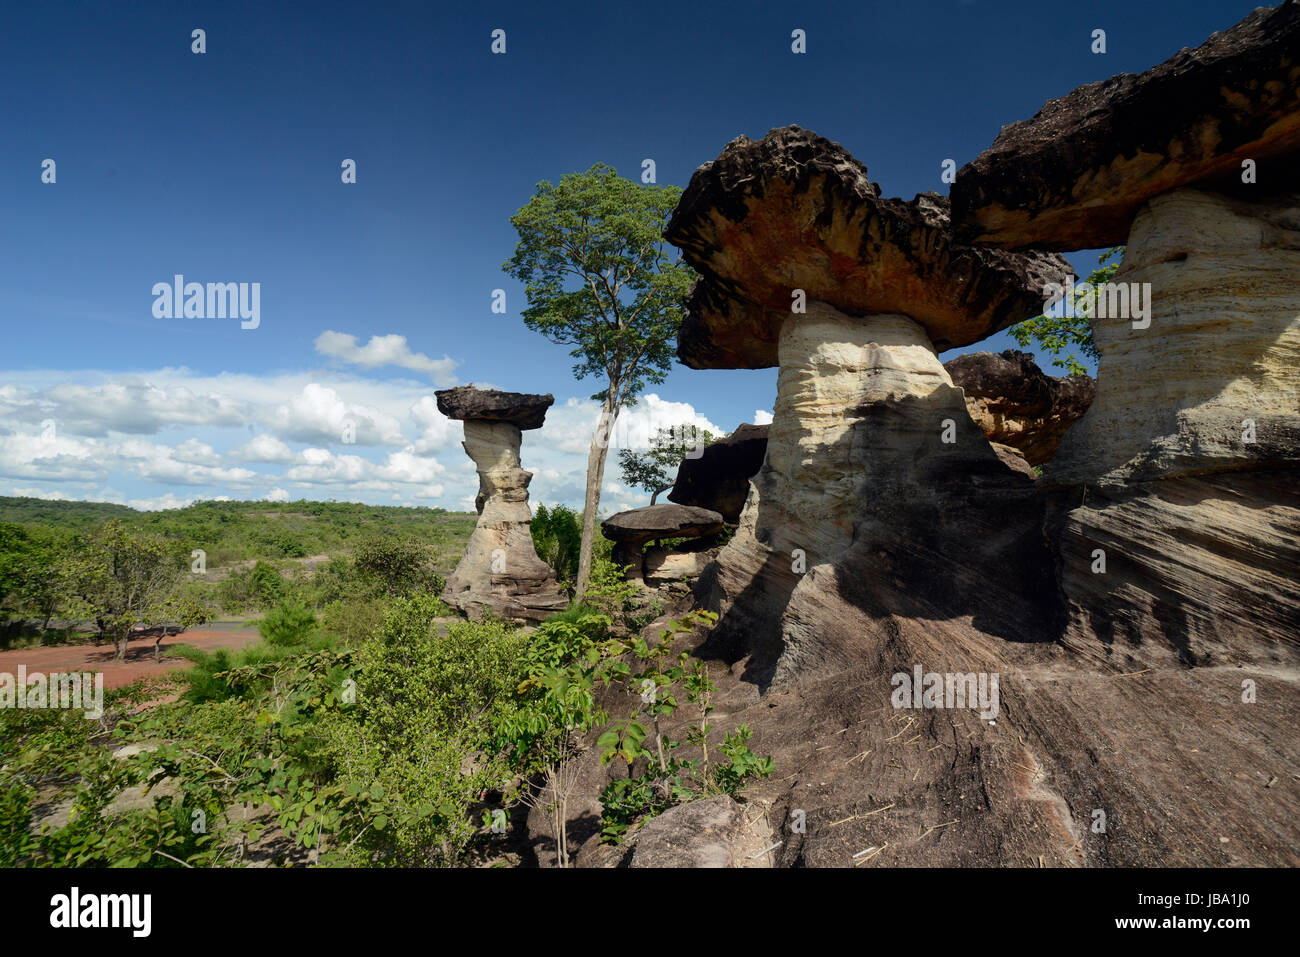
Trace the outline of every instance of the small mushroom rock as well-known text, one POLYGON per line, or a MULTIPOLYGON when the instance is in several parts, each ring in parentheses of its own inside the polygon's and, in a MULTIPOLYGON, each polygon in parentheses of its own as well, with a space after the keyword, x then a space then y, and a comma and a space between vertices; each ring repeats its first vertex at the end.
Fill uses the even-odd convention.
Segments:
MULTIPOLYGON (((643 576, 643 558, 642 547, 646 541, 667 538, 701 538, 719 533, 725 525, 722 515, 709 509, 673 504, 659 504, 616 514, 604 520, 601 526, 602 534, 616 543, 612 559, 616 564, 630 566, 627 575, 630 580, 641 580, 643 576)), ((662 556, 656 560, 662 565, 662 556)))

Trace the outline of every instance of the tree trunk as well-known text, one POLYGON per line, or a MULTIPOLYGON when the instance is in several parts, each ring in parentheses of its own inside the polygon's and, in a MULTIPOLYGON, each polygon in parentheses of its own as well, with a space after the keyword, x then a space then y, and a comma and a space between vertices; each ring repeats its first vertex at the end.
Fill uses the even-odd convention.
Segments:
POLYGON ((659 487, 653 491, 650 504, 651 506, 655 505, 658 494, 673 488, 675 483, 670 483, 659 487))
MULTIPOLYGON (((611 399, 607 398, 602 408, 601 421, 593 437, 589 452, 578 572, 574 598, 574 604, 580 604, 583 600, 591 569, 596 519, 610 438, 617 416, 617 409, 612 407, 611 399)), ((610 396, 616 391, 611 387, 610 396)))

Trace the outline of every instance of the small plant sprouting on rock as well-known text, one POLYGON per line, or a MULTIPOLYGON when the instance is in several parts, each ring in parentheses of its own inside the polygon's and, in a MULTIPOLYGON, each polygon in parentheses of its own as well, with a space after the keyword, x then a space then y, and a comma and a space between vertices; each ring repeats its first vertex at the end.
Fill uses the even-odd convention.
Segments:
POLYGON ((620 842, 636 822, 693 799, 720 793, 735 794, 752 779, 771 776, 772 758, 755 756, 747 745, 753 731, 743 725, 727 735, 720 750, 725 761, 711 763, 709 747, 711 696, 717 685, 708 677, 707 665, 698 661, 688 670, 689 655, 683 652, 667 667, 674 637, 698 624, 714 624, 717 614, 698 610, 668 624, 653 644, 639 635, 626 641, 623 647, 638 664, 637 671, 625 659, 625 655, 609 663, 606 674, 639 694, 643 705, 627 719, 614 722, 597 740, 604 764, 620 758, 631 768, 644 761, 642 772, 610 783, 602 790, 602 835, 607 841, 620 842), (668 736, 665 721, 679 709, 675 691, 680 687, 701 715, 698 723, 688 726, 684 741, 668 736), (679 757, 677 753, 684 743, 699 748, 699 757, 679 757), (650 727, 639 719, 648 715, 650 727))

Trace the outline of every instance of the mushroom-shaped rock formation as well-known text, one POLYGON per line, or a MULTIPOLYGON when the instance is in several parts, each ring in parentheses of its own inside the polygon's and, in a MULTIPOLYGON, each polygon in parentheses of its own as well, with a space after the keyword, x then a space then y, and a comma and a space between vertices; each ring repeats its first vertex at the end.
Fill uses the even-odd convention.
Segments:
POLYGON ((1240 468, 1255 463, 1300 460, 1300 223, 1300 0, 1289 0, 1277 8, 1257 10, 1235 26, 1139 75, 1122 74, 1048 102, 1034 118, 1005 127, 990 149, 959 171, 952 191, 955 231, 965 240, 1014 248, 1029 245, 1071 250, 1127 244, 1125 257, 1093 325, 1101 360, 1097 398, 1088 413, 1067 437, 1047 474, 1052 482, 1120 484, 1132 479, 1240 468))
POLYGON ((759 471, 766 453, 769 427, 765 425, 742 424, 731 434, 705 447, 697 457, 683 459, 679 466, 676 479, 668 498, 671 502, 710 509, 720 513, 727 522, 736 524, 748 494, 750 478, 759 471))
POLYGON ((1058 491, 1058 567, 1069 610, 1066 640, 1087 653, 1134 670, 1155 665, 1295 661, 1300 634, 1300 274, 1300 0, 1256 11, 1233 27, 1141 74, 1117 76, 1049 102, 1033 119, 1006 127, 991 148, 959 172, 952 192, 957 233, 970 241, 1013 247, 1038 243, 1066 249, 1126 243, 1126 253, 1092 325, 1100 357, 1096 399, 1044 470, 1043 484, 1058 491))
POLYGON ((538 621, 567 606, 567 597, 559 587, 552 569, 537 556, 530 532, 531 516, 527 488, 533 474, 521 468, 519 453, 523 430, 540 428, 554 397, 485 390, 468 386, 435 392, 438 409, 446 416, 464 421, 464 448, 477 467, 481 487, 476 500, 479 517, 465 554, 446 586, 443 597, 451 605, 473 617, 485 609, 500 617, 538 621))
POLYGON ((753 481, 735 536, 700 582, 706 603, 723 613, 715 635, 734 655, 746 655, 760 684, 835 665, 869 634, 889 629, 884 620, 905 610, 888 597, 930 580, 949 580, 943 612, 953 618, 981 613, 989 628, 1025 637, 1042 623, 1041 599, 1030 593, 1047 564, 1034 520, 1041 511, 1030 481, 1003 464, 968 415, 961 390, 954 387, 934 348, 967 344, 1041 311, 1044 287, 1070 272, 1060 257, 966 248, 951 241, 944 198, 927 193, 910 202, 880 198, 864 167, 836 143, 791 126, 755 142, 742 136, 695 173, 664 234, 700 273, 679 338, 679 358, 695 368, 781 367, 765 462, 753 481), (991 588, 978 569, 953 570, 954 555, 1008 548, 1018 572, 991 588))
POLYGON ((1016 450, 1030 466, 1041 465, 1052 458, 1066 432, 1087 410, 1096 393, 1096 381, 1087 375, 1055 377, 1044 374, 1029 354, 1008 349, 1000 354, 981 352, 962 355, 944 364, 954 384, 963 390, 968 413, 990 441, 1016 450))
POLYGON ((821 301, 850 316, 905 315, 924 330, 928 346, 941 350, 974 343, 1009 325, 1041 311, 1044 287, 1071 272, 1060 257, 1038 253, 1012 255, 994 250, 958 246, 949 239, 948 199, 929 192, 909 201, 881 198, 865 167, 839 145, 793 125, 772 131, 760 142, 741 136, 727 145, 720 157, 696 170, 665 231, 665 237, 680 248, 702 277, 692 290, 678 341, 679 358, 691 368, 759 368, 779 365, 780 334, 798 301, 821 301))
MULTIPOLYGON (((644 580, 648 570, 657 578, 666 580, 685 575, 692 577, 698 572, 693 563, 683 559, 667 560, 675 551, 657 549, 652 570, 645 567, 647 556, 643 555, 643 545, 648 541, 667 538, 705 538, 721 532, 724 527, 723 515, 709 509, 675 504, 658 504, 616 514, 604 520, 601 526, 603 535, 616 543, 611 557, 616 564, 628 566, 627 576, 629 580, 644 580)), ((682 553, 694 554, 694 549, 682 553)))

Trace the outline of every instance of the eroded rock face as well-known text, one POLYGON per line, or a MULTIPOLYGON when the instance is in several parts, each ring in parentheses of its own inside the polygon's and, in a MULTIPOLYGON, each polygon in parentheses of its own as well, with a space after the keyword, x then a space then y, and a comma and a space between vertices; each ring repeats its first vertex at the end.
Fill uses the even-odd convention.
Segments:
POLYGON ((1294 679, 1300 655, 1300 469, 1293 467, 1217 473, 1119 485, 1089 486, 1086 494, 1063 490, 1056 499, 1062 513, 1047 527, 1056 529, 1062 590, 1067 597, 1069 618, 1063 641, 1088 659, 1132 673, 1146 668, 1266 666, 1283 669, 1294 679))
POLYGON ((1043 373, 1029 354, 1011 350, 998 354, 983 352, 962 355, 944 364, 954 384, 963 389, 968 412, 991 442, 1014 448, 1030 466, 1043 464, 1053 457, 1066 431, 1086 412, 1096 393, 1096 381, 1087 376, 1052 377, 1043 373))
POLYGON ((758 368, 776 365, 781 323, 790 317, 794 289, 851 315, 899 313, 920 323, 939 350, 969 344, 1041 311, 1042 287, 1071 272, 1062 259, 1050 254, 1011 254, 998 250, 959 246, 950 240, 947 198, 929 192, 909 201, 881 198, 865 167, 838 144, 794 126, 773 130, 759 142, 742 136, 731 142, 717 159, 697 169, 665 231, 665 237, 680 248, 701 276, 688 299, 686 316, 678 336, 678 357, 692 368, 758 368))
POLYGON ((674 485, 668 496, 670 502, 706 508, 720 513, 728 523, 737 522, 749 490, 749 478, 757 473, 765 457, 769 429, 767 425, 742 424, 732 434, 705 447, 697 458, 684 458, 679 467, 674 485))
POLYGON ((1150 283, 1151 309, 1149 327, 1137 328, 1132 320, 1100 320, 1094 323, 1094 337, 1101 355, 1097 396, 1086 415, 1070 430, 1045 475, 1055 484, 1127 483, 1134 480, 1300 462, 1300 205, 1300 195, 1253 205, 1216 194, 1187 188, 1155 198, 1137 215, 1116 283, 1150 283))
POLYGON ((1238 189, 1244 195, 1277 188, 1294 189, 1297 151, 1300 142, 1300 2, 1289 0, 1276 8, 1258 8, 1237 25, 1139 75, 1121 74, 1048 102, 1033 119, 1005 126, 991 148, 959 171, 951 193, 958 238, 1015 248, 1030 247, 1064 250, 1122 245, 1140 206, 1161 193, 1192 184, 1238 189), (1256 184, 1242 185, 1242 162, 1256 162, 1256 184))
POLYGON ((567 607, 567 597, 559 587, 552 569, 536 555, 530 531, 531 516, 527 488, 533 474, 521 468, 519 453, 523 428, 539 428, 552 398, 461 388, 436 393, 439 409, 451 418, 464 418, 464 448, 475 463, 481 483, 477 501, 479 517, 464 556, 446 586, 442 597, 451 605, 474 618, 487 609, 499 617, 539 621, 567 607))
POLYGON ((763 687, 843 667, 851 657, 906 617, 981 615, 981 624, 1014 640, 1033 640, 1050 630, 1050 563, 1039 530, 1043 507, 1030 478, 1007 467, 968 416, 961 391, 954 387, 919 324, 902 315, 851 318, 824 304, 813 303, 804 322, 786 324, 781 337, 781 373, 765 463, 755 478, 736 533, 704 576, 697 594, 721 616, 710 649, 727 657, 748 657, 747 672, 763 687), (984 554, 1008 572, 991 583, 984 569, 970 566, 972 553, 984 554))

